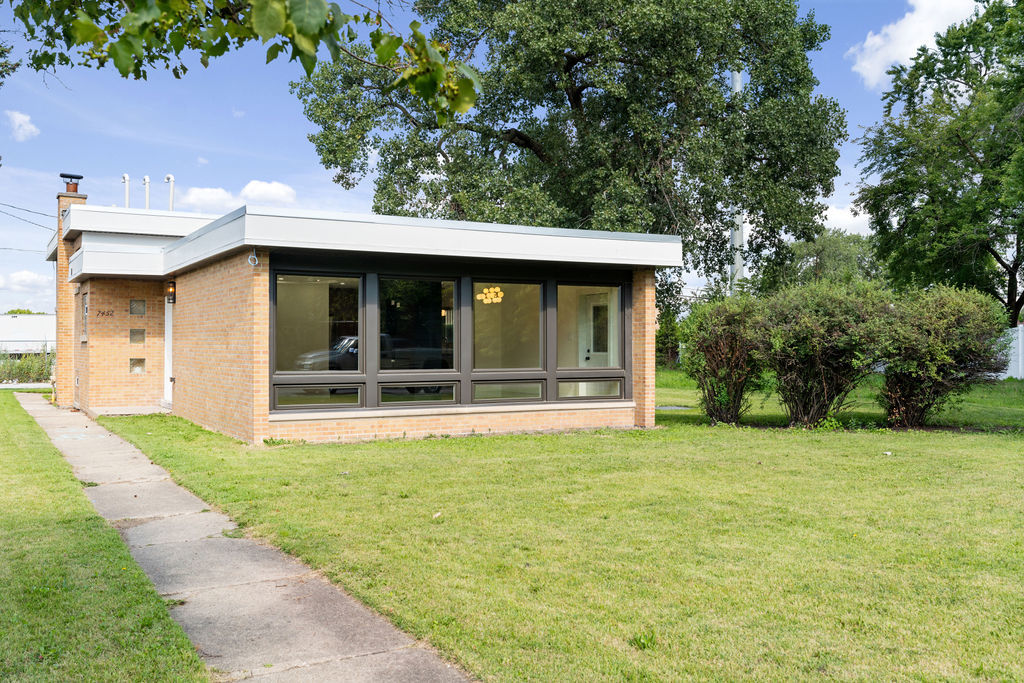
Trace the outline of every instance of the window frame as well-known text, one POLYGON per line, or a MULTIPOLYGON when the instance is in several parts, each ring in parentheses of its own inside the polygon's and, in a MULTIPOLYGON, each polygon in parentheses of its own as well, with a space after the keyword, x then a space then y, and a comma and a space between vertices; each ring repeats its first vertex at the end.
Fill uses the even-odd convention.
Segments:
POLYGON ((271 412, 296 410, 332 412, 370 410, 405 410, 414 407, 445 409, 459 406, 533 403, 540 406, 567 402, 626 400, 632 399, 632 270, 560 263, 530 263, 433 257, 414 257, 343 252, 317 253, 291 251, 272 254, 270 273, 269 407, 271 412), (358 371, 276 371, 276 313, 278 276, 291 274, 359 279, 359 322, 360 366, 358 371), (455 281, 453 369, 425 370, 380 369, 380 278, 443 281, 455 281), (473 284, 478 281, 541 284, 541 369, 473 369, 473 284), (557 292, 559 285, 619 287, 619 344, 621 360, 619 368, 558 369, 557 292), (314 405, 277 407, 276 386, 323 385, 359 385, 361 401, 359 406, 330 406, 314 405), (455 383, 455 402, 380 402, 381 384, 428 385, 455 383), (473 400, 474 382, 541 381, 541 399, 513 399, 473 400), (621 379, 622 392, 619 399, 604 397, 558 398, 558 380, 621 379))

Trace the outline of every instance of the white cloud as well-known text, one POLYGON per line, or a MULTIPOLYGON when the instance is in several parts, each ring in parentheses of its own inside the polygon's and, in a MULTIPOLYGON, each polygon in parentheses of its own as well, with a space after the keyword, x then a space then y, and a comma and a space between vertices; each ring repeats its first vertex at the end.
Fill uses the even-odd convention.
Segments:
POLYGON ((245 201, 254 203, 287 204, 293 203, 296 198, 296 191, 289 185, 276 181, 269 182, 256 180, 252 180, 241 190, 241 196, 245 201))
POLYGON ((826 210, 824 218, 825 226, 829 228, 836 228, 844 232, 852 234, 868 235, 872 233, 869 226, 869 218, 866 214, 854 215, 852 206, 836 206, 830 205, 826 210))
POLYGON ((227 212, 248 203, 253 204, 290 204, 296 201, 296 192, 294 188, 278 181, 269 181, 251 180, 237 195, 221 187, 189 187, 179 201, 180 205, 200 211, 227 212))
POLYGON ((241 118, 245 116, 246 115, 246 111, 237 109, 236 108, 232 108, 232 116, 235 118, 241 118))
POLYGON ((10 110, 5 110, 11 130, 11 134, 13 139, 18 142, 24 142, 35 136, 39 135, 40 131, 38 127, 33 124, 29 115, 18 111, 10 110))
POLYGON ((49 292, 53 286, 53 277, 28 270, 22 270, 6 275, 0 274, 0 290, 3 290, 20 293, 37 294, 49 292))
POLYGON ((199 156, 196 160, 197 165, 206 165, 210 162, 205 157, 199 156))
POLYGON ((179 201, 180 205, 200 211, 226 212, 241 206, 244 202, 227 190, 219 187, 213 188, 192 187, 187 190, 179 201))
POLYGON ((883 85, 887 78, 886 71, 891 65, 908 62, 921 45, 934 46, 934 34, 970 16, 976 6, 975 0, 908 0, 910 9, 903 17, 882 27, 878 34, 870 30, 864 41, 847 50, 846 57, 854 60, 853 70, 859 74, 868 88, 876 89, 883 85))

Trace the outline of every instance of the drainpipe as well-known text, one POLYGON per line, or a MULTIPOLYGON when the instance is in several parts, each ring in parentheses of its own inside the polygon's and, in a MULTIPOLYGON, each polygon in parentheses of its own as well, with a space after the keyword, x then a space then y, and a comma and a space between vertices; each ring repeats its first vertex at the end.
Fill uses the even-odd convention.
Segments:
POLYGON ((148 175, 144 175, 142 181, 144 186, 145 194, 145 209, 148 210, 150 209, 150 178, 148 175))
POLYGON ((164 180, 165 183, 169 183, 169 211, 173 211, 174 195, 174 185, 175 179, 172 174, 166 174, 164 180))
POLYGON ((130 177, 126 172, 122 176, 122 182, 125 186, 124 204, 125 208, 130 208, 130 177))

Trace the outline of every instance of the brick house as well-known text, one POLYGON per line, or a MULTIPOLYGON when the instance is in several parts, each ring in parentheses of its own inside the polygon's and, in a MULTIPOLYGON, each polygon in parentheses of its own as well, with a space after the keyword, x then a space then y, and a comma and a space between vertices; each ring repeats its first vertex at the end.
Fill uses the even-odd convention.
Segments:
POLYGON ((514 226, 382 216, 241 208, 223 215, 88 206, 74 178, 58 197, 58 229, 47 250, 57 269, 57 333, 56 402, 95 415, 166 411, 250 443, 275 438, 333 441, 603 427, 648 427, 654 424, 655 336, 654 269, 682 264, 678 237, 514 226))

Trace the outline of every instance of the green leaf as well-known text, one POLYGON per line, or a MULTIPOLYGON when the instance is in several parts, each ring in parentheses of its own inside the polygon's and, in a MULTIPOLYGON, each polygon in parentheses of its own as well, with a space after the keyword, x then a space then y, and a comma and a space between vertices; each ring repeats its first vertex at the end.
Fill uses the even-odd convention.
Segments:
POLYGON ((468 111, 476 101, 477 97, 473 81, 468 78, 460 78, 457 82, 457 90, 455 95, 450 101, 451 109, 459 113, 464 113, 468 111))
POLYGON ((252 0, 252 28, 261 39, 265 43, 281 33, 285 26, 286 10, 283 0, 252 0))
POLYGON ((109 49, 109 53, 116 67, 122 76, 126 77, 134 70, 135 62, 132 46, 123 39, 111 43, 109 49))
POLYGON ((71 26, 74 44, 79 45, 87 43, 99 44, 103 42, 106 36, 105 32, 98 27, 82 10, 78 10, 76 14, 76 18, 72 21, 71 26))
POLYGON ((296 27, 297 32, 309 36, 316 36, 327 21, 328 8, 326 0, 289 0, 289 17, 296 27))
POLYGON ((316 57, 303 52, 298 52, 298 58, 304 69, 307 76, 312 76, 316 63, 316 57))
POLYGON ((269 63, 278 57, 285 48, 282 44, 278 43, 274 43, 268 48, 267 53, 266 61, 269 63))
POLYGON ((177 30, 171 32, 168 37, 168 42, 176 54, 180 54, 186 43, 186 36, 177 30))
POLYGON ((378 63, 383 64, 388 64, 395 58, 397 51, 403 43, 403 39, 399 36, 387 33, 378 29, 371 33, 371 45, 375 52, 378 63))
POLYGON ((311 56, 315 61, 316 47, 316 42, 308 36, 301 33, 296 33, 292 38, 293 44, 299 49, 301 53, 311 56))
POLYGON ((472 82, 474 90, 478 93, 483 92, 482 80, 476 70, 467 64, 461 63, 456 65, 456 71, 461 74, 472 82))

